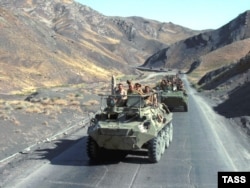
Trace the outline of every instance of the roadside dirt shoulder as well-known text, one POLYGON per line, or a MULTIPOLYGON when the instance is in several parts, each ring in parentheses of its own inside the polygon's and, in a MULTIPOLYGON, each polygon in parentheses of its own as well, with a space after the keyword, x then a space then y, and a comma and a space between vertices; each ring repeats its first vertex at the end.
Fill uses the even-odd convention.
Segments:
POLYGON ((238 127, 246 134, 250 137, 250 116, 249 114, 250 110, 248 106, 245 104, 247 104, 249 100, 245 100, 245 95, 247 95, 248 94, 244 92, 242 93, 238 93, 239 96, 233 99, 229 97, 226 91, 218 91, 213 90, 209 91, 204 91, 200 93, 206 99, 213 109, 214 111, 223 116, 237 127, 238 127), (244 102, 239 101, 244 98, 244 102))
POLYGON ((27 152, 31 146, 45 142, 50 142, 52 138, 56 140, 55 135, 63 134, 67 134, 70 128, 80 123, 89 116, 89 113, 97 111, 99 108, 99 101, 97 93, 101 90, 108 89, 109 84, 99 83, 98 88, 93 85, 91 87, 77 88, 64 87, 58 88, 38 90, 37 92, 27 96, 11 96, 5 95, 0 97, 0 137, 1 141, 0 144, 0 161, 17 153, 22 152, 27 152))

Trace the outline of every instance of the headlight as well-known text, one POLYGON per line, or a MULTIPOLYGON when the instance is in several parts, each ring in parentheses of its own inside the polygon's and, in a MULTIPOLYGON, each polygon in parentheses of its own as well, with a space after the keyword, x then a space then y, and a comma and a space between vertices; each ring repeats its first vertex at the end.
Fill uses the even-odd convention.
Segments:
POLYGON ((98 120, 96 118, 92 118, 90 122, 90 126, 95 126, 93 125, 97 124, 98 120))
POLYGON ((87 130, 88 133, 91 132, 95 131, 100 128, 100 126, 97 122, 96 124, 93 123, 92 122, 90 127, 88 127, 88 132, 87 130))
POLYGON ((145 122, 139 125, 138 126, 139 129, 142 133, 147 132, 147 131, 150 127, 150 122, 148 121, 146 122, 145 122))
POLYGON ((143 127, 146 129, 150 129, 150 124, 152 124, 148 121, 147 121, 143 123, 143 127))
POLYGON ((143 125, 144 124, 140 124, 139 126, 138 124, 138 130, 139 128, 140 132, 145 133, 143 132, 147 132, 147 131, 143 125))

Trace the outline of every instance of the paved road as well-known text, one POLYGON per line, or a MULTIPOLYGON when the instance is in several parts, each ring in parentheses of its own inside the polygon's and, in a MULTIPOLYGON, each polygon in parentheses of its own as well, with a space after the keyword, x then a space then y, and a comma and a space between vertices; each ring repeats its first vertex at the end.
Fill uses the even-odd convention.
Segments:
POLYGON ((249 140, 239 130, 234 128, 225 120, 213 112, 209 106, 195 91, 188 87, 189 97, 189 112, 175 112, 173 121, 174 131, 173 142, 162 157, 159 163, 155 164, 148 163, 147 158, 143 153, 137 153, 137 155, 129 155, 121 161, 112 163, 100 164, 90 164, 85 152, 86 148, 86 129, 82 129, 61 142, 74 142, 74 144, 55 158, 49 157, 49 149, 39 156, 33 168, 31 166, 18 177, 13 178, 13 180, 7 187, 23 188, 27 187, 46 188, 52 187, 53 188, 62 187, 72 188, 82 187, 133 188, 152 188, 156 187, 185 188, 193 187, 206 188, 217 188, 217 171, 250 171, 250 161, 249 140))

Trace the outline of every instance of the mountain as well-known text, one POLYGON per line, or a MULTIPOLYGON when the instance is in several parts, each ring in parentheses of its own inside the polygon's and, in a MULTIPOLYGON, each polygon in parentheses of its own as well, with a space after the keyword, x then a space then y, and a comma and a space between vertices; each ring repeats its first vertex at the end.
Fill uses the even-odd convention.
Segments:
POLYGON ((221 86, 225 87, 231 83, 234 83, 234 87, 238 87, 250 81, 250 51, 249 51, 246 56, 242 58, 238 61, 229 65, 223 66, 219 68, 212 71, 208 72, 200 79, 198 83, 201 87, 202 88, 208 90, 214 89, 219 86, 221 86))
POLYGON ((109 79, 112 74, 116 75, 129 74, 135 70, 130 67, 140 66, 150 56, 160 50, 167 47, 176 42, 193 36, 201 32, 170 23, 164 23, 139 17, 110 17, 103 15, 87 6, 82 5, 71 0, 38 0, 34 1, 30 0, 1 0, 0 5, 0 62, 1 66, 0 73, 0 93, 8 93, 16 91, 30 90, 40 87, 49 87, 68 84, 89 83, 109 79))
POLYGON ((225 25, 216 30, 208 31, 203 32, 197 35, 184 39, 173 44, 161 50, 154 54, 146 60, 142 67, 169 67, 183 69, 191 71, 195 68, 199 67, 203 70, 201 74, 212 69, 215 69, 226 64, 229 64, 233 62, 238 60, 243 57, 248 53, 250 45, 250 11, 246 11, 225 25))
POLYGON ((250 130, 250 94, 249 96, 250 88, 250 11, 244 12, 228 23, 216 30, 206 31, 194 36, 178 41, 159 51, 147 59, 143 65, 139 66, 145 68, 156 67, 177 68, 188 73, 188 78, 194 87, 209 99, 212 99, 209 103, 213 104, 213 109, 218 113, 234 122, 244 130, 248 135, 250 130))
POLYGON ((250 50, 246 55, 238 61, 231 64, 223 66, 219 68, 208 72, 200 79, 198 83, 202 93, 216 101, 217 105, 213 107, 216 112, 234 121, 239 125, 241 125, 244 130, 249 134, 250 128, 250 94, 249 96, 250 88, 250 50))

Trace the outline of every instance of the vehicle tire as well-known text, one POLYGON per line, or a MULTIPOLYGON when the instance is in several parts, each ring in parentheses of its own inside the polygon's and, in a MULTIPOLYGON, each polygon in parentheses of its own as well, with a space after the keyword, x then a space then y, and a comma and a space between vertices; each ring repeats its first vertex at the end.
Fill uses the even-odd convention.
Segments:
POLYGON ((187 112, 188 112, 188 106, 189 105, 185 104, 184 104, 183 108, 184 106, 184 111, 187 112))
POLYGON ((169 125, 167 125, 164 130, 165 132, 165 148, 168 148, 170 144, 170 129, 169 125))
POLYGON ((97 144, 93 138, 92 139, 89 135, 87 141, 87 154, 90 160, 99 161, 101 156, 101 149, 97 144))
POLYGON ((159 161, 161 157, 162 152, 161 148, 162 146, 161 142, 162 144, 162 140, 159 134, 158 136, 149 141, 148 146, 148 157, 150 162, 155 163, 159 162, 159 161))
POLYGON ((170 112, 173 112, 174 111, 174 107, 169 107, 170 112))
POLYGON ((165 135, 166 133, 163 128, 161 131, 161 154, 164 154, 166 148, 165 135))
POLYGON ((171 143, 173 139, 173 126, 171 121, 169 124, 169 142, 171 143))

